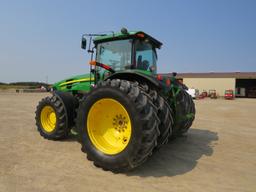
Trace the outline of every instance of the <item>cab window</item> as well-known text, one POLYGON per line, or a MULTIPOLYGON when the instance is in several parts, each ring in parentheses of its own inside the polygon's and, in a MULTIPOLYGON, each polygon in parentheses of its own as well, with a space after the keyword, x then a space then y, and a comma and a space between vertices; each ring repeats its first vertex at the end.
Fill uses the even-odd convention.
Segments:
POLYGON ((156 73, 156 53, 155 49, 151 44, 146 41, 138 40, 136 40, 135 44, 136 58, 135 56, 136 62, 135 60, 136 65, 136 69, 144 70, 149 71, 153 73, 156 73))

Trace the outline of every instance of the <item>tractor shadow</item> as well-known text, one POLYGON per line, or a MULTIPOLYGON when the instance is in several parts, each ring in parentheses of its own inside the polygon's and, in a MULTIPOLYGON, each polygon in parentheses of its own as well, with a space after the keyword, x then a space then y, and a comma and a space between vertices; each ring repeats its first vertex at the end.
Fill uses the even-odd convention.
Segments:
POLYGON ((164 146, 160 150, 155 152, 144 164, 132 171, 125 174, 128 176, 136 176, 147 177, 151 176, 155 177, 180 175, 188 172, 195 168, 199 160, 203 155, 210 156, 213 154, 213 149, 216 144, 218 137, 217 133, 208 130, 196 129, 191 128, 186 135, 178 138, 164 146))
POLYGON ((62 140, 58 140, 61 142, 76 142, 74 141, 79 142, 79 138, 78 133, 74 132, 76 131, 71 130, 71 131, 67 138, 66 138, 62 140))
POLYGON ((64 140, 62 141, 67 142, 72 142, 77 141, 78 143, 79 139, 77 134, 70 133, 68 137, 69 138, 67 138, 64 140))

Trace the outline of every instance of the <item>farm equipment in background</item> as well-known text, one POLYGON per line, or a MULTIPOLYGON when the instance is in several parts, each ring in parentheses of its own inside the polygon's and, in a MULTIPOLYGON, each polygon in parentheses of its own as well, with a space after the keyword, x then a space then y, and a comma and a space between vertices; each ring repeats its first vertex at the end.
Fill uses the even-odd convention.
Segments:
POLYGON ((203 99, 208 96, 208 95, 207 91, 203 90, 201 93, 200 95, 199 93, 198 99, 203 99))
POLYGON ((230 89, 231 90, 225 90, 224 98, 227 99, 231 100, 235 98, 234 93, 234 91, 230 89))
POLYGON ((217 99, 217 95, 216 90, 209 90, 208 97, 210 97, 212 99, 217 99))
POLYGON ((201 94, 202 94, 203 97, 208 97, 208 94, 206 90, 203 90, 201 94))
POLYGON ((187 92, 193 99, 197 99, 199 96, 199 90, 197 89, 193 89, 189 88, 187 91, 187 92))
POLYGON ((170 77, 164 77, 157 74, 157 54, 156 49, 160 49, 163 44, 143 31, 129 32, 124 27, 119 33, 103 34, 87 34, 82 36, 82 41, 81 45, 82 49, 86 49, 87 36, 89 39, 89 47, 87 51, 91 54, 90 69, 90 73, 69 78, 53 84, 53 96, 42 99, 39 103, 36 110, 36 123, 37 129, 43 138, 54 140, 58 140, 66 138, 70 133, 71 129, 77 132, 82 146, 82 151, 87 153, 87 158, 94 162, 95 166, 115 172, 121 172, 128 171, 140 165, 148 159, 156 149, 167 143, 169 139, 173 139, 187 132, 191 125, 195 117, 195 106, 191 97, 186 91, 184 86, 176 80, 175 73, 170 77), (94 44, 92 47, 92 40, 94 44))

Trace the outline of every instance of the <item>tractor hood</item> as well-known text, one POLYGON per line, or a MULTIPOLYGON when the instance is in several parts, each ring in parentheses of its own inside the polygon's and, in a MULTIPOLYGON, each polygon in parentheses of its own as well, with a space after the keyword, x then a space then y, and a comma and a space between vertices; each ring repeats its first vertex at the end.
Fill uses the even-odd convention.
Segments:
POLYGON ((82 74, 84 75, 79 75, 68 78, 58 82, 53 85, 53 89, 56 90, 67 92, 72 91, 89 91, 91 86, 91 82, 95 81, 94 80, 94 76, 89 74, 82 74))

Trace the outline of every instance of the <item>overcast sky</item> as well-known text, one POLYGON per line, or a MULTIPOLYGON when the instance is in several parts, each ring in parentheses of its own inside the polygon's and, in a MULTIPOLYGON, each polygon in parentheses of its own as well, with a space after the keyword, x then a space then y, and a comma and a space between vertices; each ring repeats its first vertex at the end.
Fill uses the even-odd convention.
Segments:
POLYGON ((164 45, 158 52, 158 72, 199 72, 256 71, 256 0, 167 0, 147 1, 131 0, 127 1, 117 0, 100 1, 96 0, 89 1, 43 0, 6 1, 0 0, 0 82, 33 81, 46 81, 47 76, 50 83, 78 74, 88 73, 88 67, 89 55, 79 47, 82 33, 93 33, 105 31, 118 31, 124 26, 131 30, 143 30, 160 40, 164 45))

